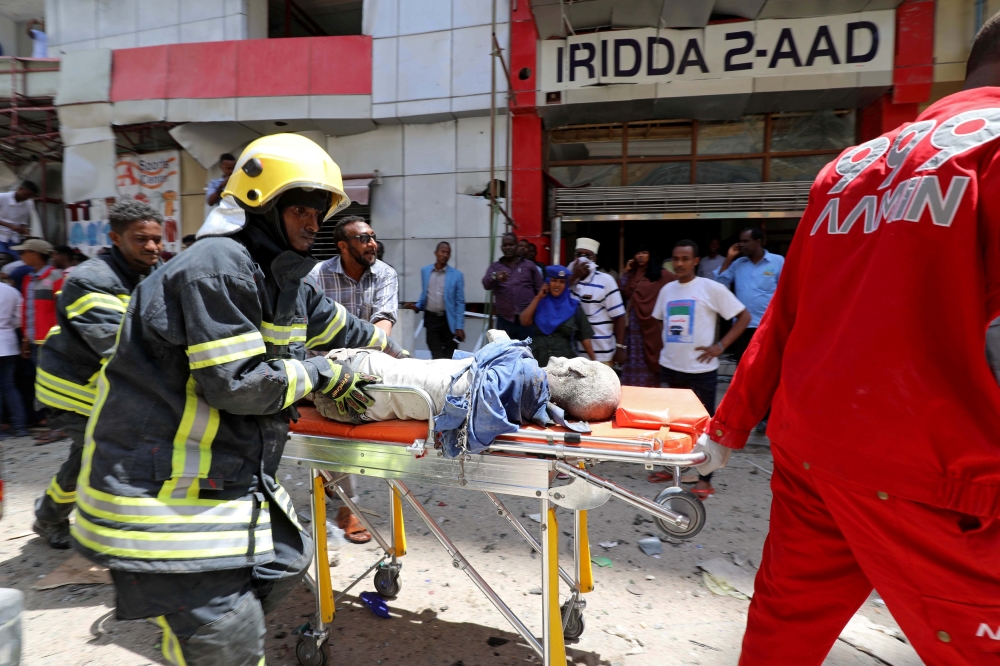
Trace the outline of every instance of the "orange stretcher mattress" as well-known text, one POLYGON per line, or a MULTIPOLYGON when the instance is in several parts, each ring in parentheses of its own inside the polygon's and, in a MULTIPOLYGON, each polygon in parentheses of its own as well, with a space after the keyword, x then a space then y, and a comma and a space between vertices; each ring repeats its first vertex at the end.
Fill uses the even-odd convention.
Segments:
MULTIPOLYGON (((591 436, 647 441, 655 437, 663 442, 662 451, 666 453, 688 453, 697 437, 707 429, 710 419, 708 413, 692 391, 680 389, 663 389, 622 386, 622 400, 613 420, 591 424, 591 436)), ((299 406, 300 419, 291 424, 291 431, 296 434, 404 444, 408 445, 427 436, 427 421, 388 421, 358 425, 337 422, 326 419, 313 407, 299 406)), ((618 447, 610 444, 587 444, 591 447, 605 446, 611 449, 618 447)), ((555 427, 548 429, 554 432, 567 432, 564 428, 555 427)), ((543 431, 547 430, 529 425, 528 429, 543 431)))

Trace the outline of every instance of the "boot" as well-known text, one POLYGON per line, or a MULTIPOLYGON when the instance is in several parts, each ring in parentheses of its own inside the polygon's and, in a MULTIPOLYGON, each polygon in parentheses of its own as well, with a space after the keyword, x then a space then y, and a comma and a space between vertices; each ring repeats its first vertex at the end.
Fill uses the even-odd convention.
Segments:
POLYGON ((50 522, 42 520, 39 516, 39 511, 45 499, 44 495, 43 497, 37 499, 35 505, 35 519, 32 529, 35 533, 44 538, 52 548, 59 549, 69 549, 72 545, 68 518, 57 522, 50 522))

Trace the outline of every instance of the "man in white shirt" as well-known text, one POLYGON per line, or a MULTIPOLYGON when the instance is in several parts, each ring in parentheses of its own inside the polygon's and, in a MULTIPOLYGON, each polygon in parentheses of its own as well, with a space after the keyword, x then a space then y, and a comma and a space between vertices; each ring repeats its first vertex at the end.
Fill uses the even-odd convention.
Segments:
MULTIPOLYGON (((715 412, 718 358, 742 333, 750 322, 750 313, 730 290, 714 280, 696 277, 696 270, 700 261, 697 244, 689 239, 676 242, 672 257, 676 280, 665 285, 660 292, 652 313, 653 317, 663 321, 663 347, 659 360, 662 388, 692 389, 711 416, 715 412), (720 316, 725 319, 736 318, 736 322, 721 340, 715 341, 717 321, 720 316)), ((703 499, 714 493, 710 475, 700 476, 693 492, 703 499)))
POLYGON ((34 182, 26 180, 14 191, 0 193, 0 253, 12 254, 16 259, 16 254, 10 251, 11 247, 20 243, 22 236, 28 235, 30 230, 32 201, 38 194, 38 187, 34 182))
POLYGON ((17 331, 21 324, 22 295, 8 284, 0 282, 0 416, 9 416, 11 428, 8 432, 0 436, 0 440, 12 436, 25 436, 29 433, 26 428, 26 415, 23 403, 15 381, 16 368, 20 352, 17 331))
MULTIPOLYGON (((627 349, 625 344, 626 312, 617 281, 609 275, 598 270, 596 259, 600 244, 592 238, 578 238, 576 244, 575 259, 568 267, 572 274, 570 292, 577 298, 593 329, 594 335, 591 339, 595 360, 610 365, 624 362, 627 349)), ((577 354, 583 355, 587 353, 581 342, 576 342, 577 354)))

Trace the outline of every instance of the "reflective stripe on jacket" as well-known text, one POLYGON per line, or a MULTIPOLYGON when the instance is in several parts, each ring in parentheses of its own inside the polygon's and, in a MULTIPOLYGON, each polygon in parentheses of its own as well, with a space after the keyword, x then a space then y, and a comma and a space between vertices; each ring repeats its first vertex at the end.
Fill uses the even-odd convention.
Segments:
POLYGON ((143 277, 129 268, 118 249, 113 247, 111 253, 89 260, 77 267, 65 281, 55 303, 56 325, 50 329, 40 350, 36 375, 35 391, 38 402, 54 408, 89 416, 97 393, 96 382, 101 366, 112 354, 118 329, 129 302, 131 293, 143 277))
POLYGON ((313 262, 288 252, 275 258, 267 277, 243 244, 232 238, 205 238, 155 272, 135 290, 119 332, 116 351, 99 376, 97 395, 87 433, 77 499, 78 518, 72 530, 79 550, 91 560, 122 571, 183 572, 255 566, 273 559, 269 512, 280 509, 298 526, 290 499, 274 478, 287 436, 290 407, 318 383, 320 358, 306 360, 306 348, 365 347, 385 348, 388 338, 378 329, 349 315, 343 307, 325 297, 314 280, 305 277, 313 262), (274 278, 274 268, 285 267, 285 274, 274 278))

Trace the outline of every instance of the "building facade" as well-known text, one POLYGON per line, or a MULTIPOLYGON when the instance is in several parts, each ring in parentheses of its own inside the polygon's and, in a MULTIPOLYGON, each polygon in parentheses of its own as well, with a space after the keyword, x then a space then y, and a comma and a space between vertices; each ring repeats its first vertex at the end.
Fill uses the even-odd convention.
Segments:
MULTIPOLYGON (((536 243, 544 260, 582 234, 602 241, 601 264, 618 270, 640 243, 651 243, 665 252, 680 237, 732 239, 747 224, 766 226, 771 250, 784 251, 802 213, 809 182, 823 165, 845 148, 915 118, 924 105, 960 88, 971 36, 1000 3, 969 0, 667 0, 298 0, 45 0, 44 10, 51 56, 61 58, 56 108, 64 155, 61 181, 51 186, 69 205, 121 195, 121 155, 176 151, 179 183, 171 201, 179 216, 178 235, 196 231, 205 213, 204 188, 222 152, 237 152, 257 135, 298 131, 324 145, 357 187, 369 188, 350 211, 368 216, 401 278, 401 300, 417 300, 420 267, 431 261, 437 241, 451 241, 454 264, 466 273, 467 302, 484 304, 489 296, 479 285, 480 274, 497 254, 498 235, 508 228, 536 243), (498 198, 495 212, 490 206, 491 181, 498 198)), ((317 253, 331 251, 322 238, 317 253)))

